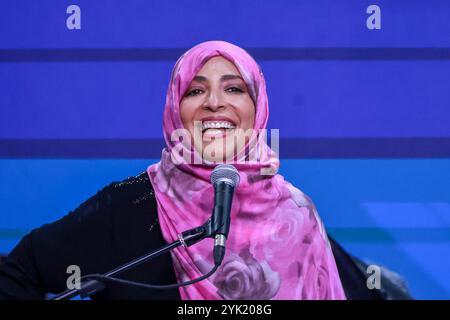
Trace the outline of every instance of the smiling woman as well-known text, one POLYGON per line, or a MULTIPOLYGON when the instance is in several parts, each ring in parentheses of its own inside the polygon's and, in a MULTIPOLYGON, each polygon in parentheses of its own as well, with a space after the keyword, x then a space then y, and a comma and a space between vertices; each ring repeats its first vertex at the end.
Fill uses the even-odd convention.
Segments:
MULTIPOLYGON (((258 139, 258 131, 266 129, 268 118, 268 101, 264 76, 255 60, 243 49, 224 41, 209 41, 193 47, 178 60, 173 71, 167 94, 163 125, 167 145, 160 162, 149 167, 148 174, 153 186, 158 207, 158 214, 163 237, 169 243, 176 240, 178 235, 184 231, 201 225, 210 218, 214 189, 209 180, 212 171, 217 164, 224 162, 231 163, 239 170, 240 184, 236 189, 231 212, 230 234, 227 240, 227 254, 220 269, 210 279, 179 289, 182 299, 346 299, 328 238, 313 202, 302 192, 276 173, 279 166, 278 158, 265 141, 258 139), (187 130, 194 141, 194 145, 176 139, 179 135, 178 130, 187 130), (256 158, 247 159, 254 149, 263 150, 256 158), (196 143, 199 133, 201 143, 196 143), (285 245, 289 245, 289 251, 285 251, 285 245), (183 153, 182 159, 178 158, 179 153, 183 153)), ((204 241, 186 249, 176 249, 171 252, 178 281, 183 282, 199 278, 213 268, 214 264, 211 254, 212 242, 204 241)))
MULTIPOLYGON (((107 284, 103 290, 92 295, 93 299, 312 299, 382 299, 380 292, 369 292, 359 263, 344 252, 338 245, 328 238, 325 228, 311 199, 277 173, 279 161, 264 139, 259 139, 258 130, 265 130, 268 119, 268 101, 264 77, 258 65, 246 51, 232 44, 221 41, 211 41, 197 45, 185 53, 175 64, 167 91, 163 122, 166 144, 159 162, 149 166, 146 171, 122 181, 111 183, 60 220, 40 227, 26 235, 0 266, 0 298, 19 299, 42 299, 48 293, 58 293, 67 289, 71 275, 66 272, 76 266, 82 275, 103 273, 178 239, 183 232, 200 226, 211 217, 215 189, 210 182, 211 173, 218 163, 226 161, 239 170, 240 182, 236 188, 230 214, 231 220, 226 252, 223 262, 214 274, 202 281, 186 286, 164 290, 151 290, 107 284), (263 150, 255 159, 248 161, 247 152, 254 149, 263 150), (188 139, 178 139, 180 129, 188 139), (340 264, 336 265, 335 257, 339 258, 340 264), (348 285, 343 287, 341 279, 348 285)), ((188 247, 177 247, 171 251, 171 256, 161 256, 150 266, 146 264, 121 273, 120 278, 154 284, 181 283, 202 277, 214 267, 213 250, 214 240, 209 238, 188 247)))

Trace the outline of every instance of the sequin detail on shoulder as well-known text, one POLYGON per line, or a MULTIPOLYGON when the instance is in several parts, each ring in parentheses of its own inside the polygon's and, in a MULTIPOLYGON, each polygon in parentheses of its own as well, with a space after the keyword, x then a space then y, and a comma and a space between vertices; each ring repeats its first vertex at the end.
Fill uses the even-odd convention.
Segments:
POLYGON ((138 175, 129 177, 123 181, 122 181, 118 183, 114 184, 114 188, 119 188, 128 185, 134 185, 145 184, 149 183, 149 179, 147 174, 148 173, 144 172, 139 174, 138 175))
POLYGON ((149 228, 149 231, 153 231, 154 228, 158 226, 158 222, 159 222, 158 218, 155 218, 155 219, 149 228))
POLYGON ((149 200, 151 195, 152 197, 153 195, 153 191, 146 193, 138 198, 134 200, 133 199, 133 204, 138 204, 143 201, 149 200))
POLYGON ((128 200, 132 202, 133 205, 138 205, 141 203, 155 198, 154 191, 147 173, 146 171, 145 171, 135 176, 131 176, 127 178, 120 182, 113 183, 113 187, 121 192, 123 192, 134 195, 133 198, 128 200))

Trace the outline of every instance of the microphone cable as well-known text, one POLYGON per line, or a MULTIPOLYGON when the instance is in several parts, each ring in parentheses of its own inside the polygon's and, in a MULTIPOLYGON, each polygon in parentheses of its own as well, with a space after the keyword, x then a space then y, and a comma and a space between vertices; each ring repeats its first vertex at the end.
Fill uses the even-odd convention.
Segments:
POLYGON ((176 288, 193 284, 201 281, 206 279, 216 272, 220 264, 215 264, 215 266, 206 274, 196 279, 180 283, 165 285, 159 285, 149 284, 127 280, 115 277, 105 276, 98 274, 92 274, 86 275, 80 278, 80 281, 87 280, 96 280, 100 282, 107 283, 114 283, 127 285, 147 289, 161 289, 163 290, 176 288))

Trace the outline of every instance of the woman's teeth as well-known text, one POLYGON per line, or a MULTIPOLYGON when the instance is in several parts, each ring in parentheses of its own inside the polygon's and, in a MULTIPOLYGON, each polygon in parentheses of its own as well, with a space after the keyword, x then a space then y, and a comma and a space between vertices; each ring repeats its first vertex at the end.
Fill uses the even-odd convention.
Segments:
POLYGON ((216 136, 216 137, 225 135, 227 133, 231 133, 232 130, 235 129, 235 125, 233 123, 226 121, 204 121, 206 122, 202 122, 202 131, 204 136, 216 136))
POLYGON ((225 121, 204 121, 206 122, 202 122, 202 131, 204 131, 210 129, 234 129, 235 127, 232 123, 225 121))

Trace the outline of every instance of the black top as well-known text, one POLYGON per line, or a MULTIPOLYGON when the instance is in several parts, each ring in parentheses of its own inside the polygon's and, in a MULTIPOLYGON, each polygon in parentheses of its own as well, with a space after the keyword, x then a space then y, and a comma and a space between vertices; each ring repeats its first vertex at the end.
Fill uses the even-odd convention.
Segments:
MULTIPOLYGON (((82 275, 106 272, 131 260, 154 250, 165 244, 158 221, 156 202, 152 186, 145 170, 140 174, 120 182, 111 183, 60 220, 35 229, 25 236, 0 266, 0 299, 44 299, 47 293, 59 293, 66 290, 66 283, 68 276, 67 267, 71 265, 79 265, 82 275)), ((402 286, 394 280, 382 278, 382 290, 368 290, 366 284, 367 276, 365 264, 348 254, 330 237, 333 251, 346 295, 348 299, 376 299, 397 298, 406 299, 410 297, 402 286)), ((168 284, 177 283, 170 255, 166 254, 132 269, 124 272, 116 277, 152 284, 168 284)), ((179 289, 161 290, 142 289, 115 284, 108 284, 104 290, 92 296, 93 299, 180 299, 179 289)))

